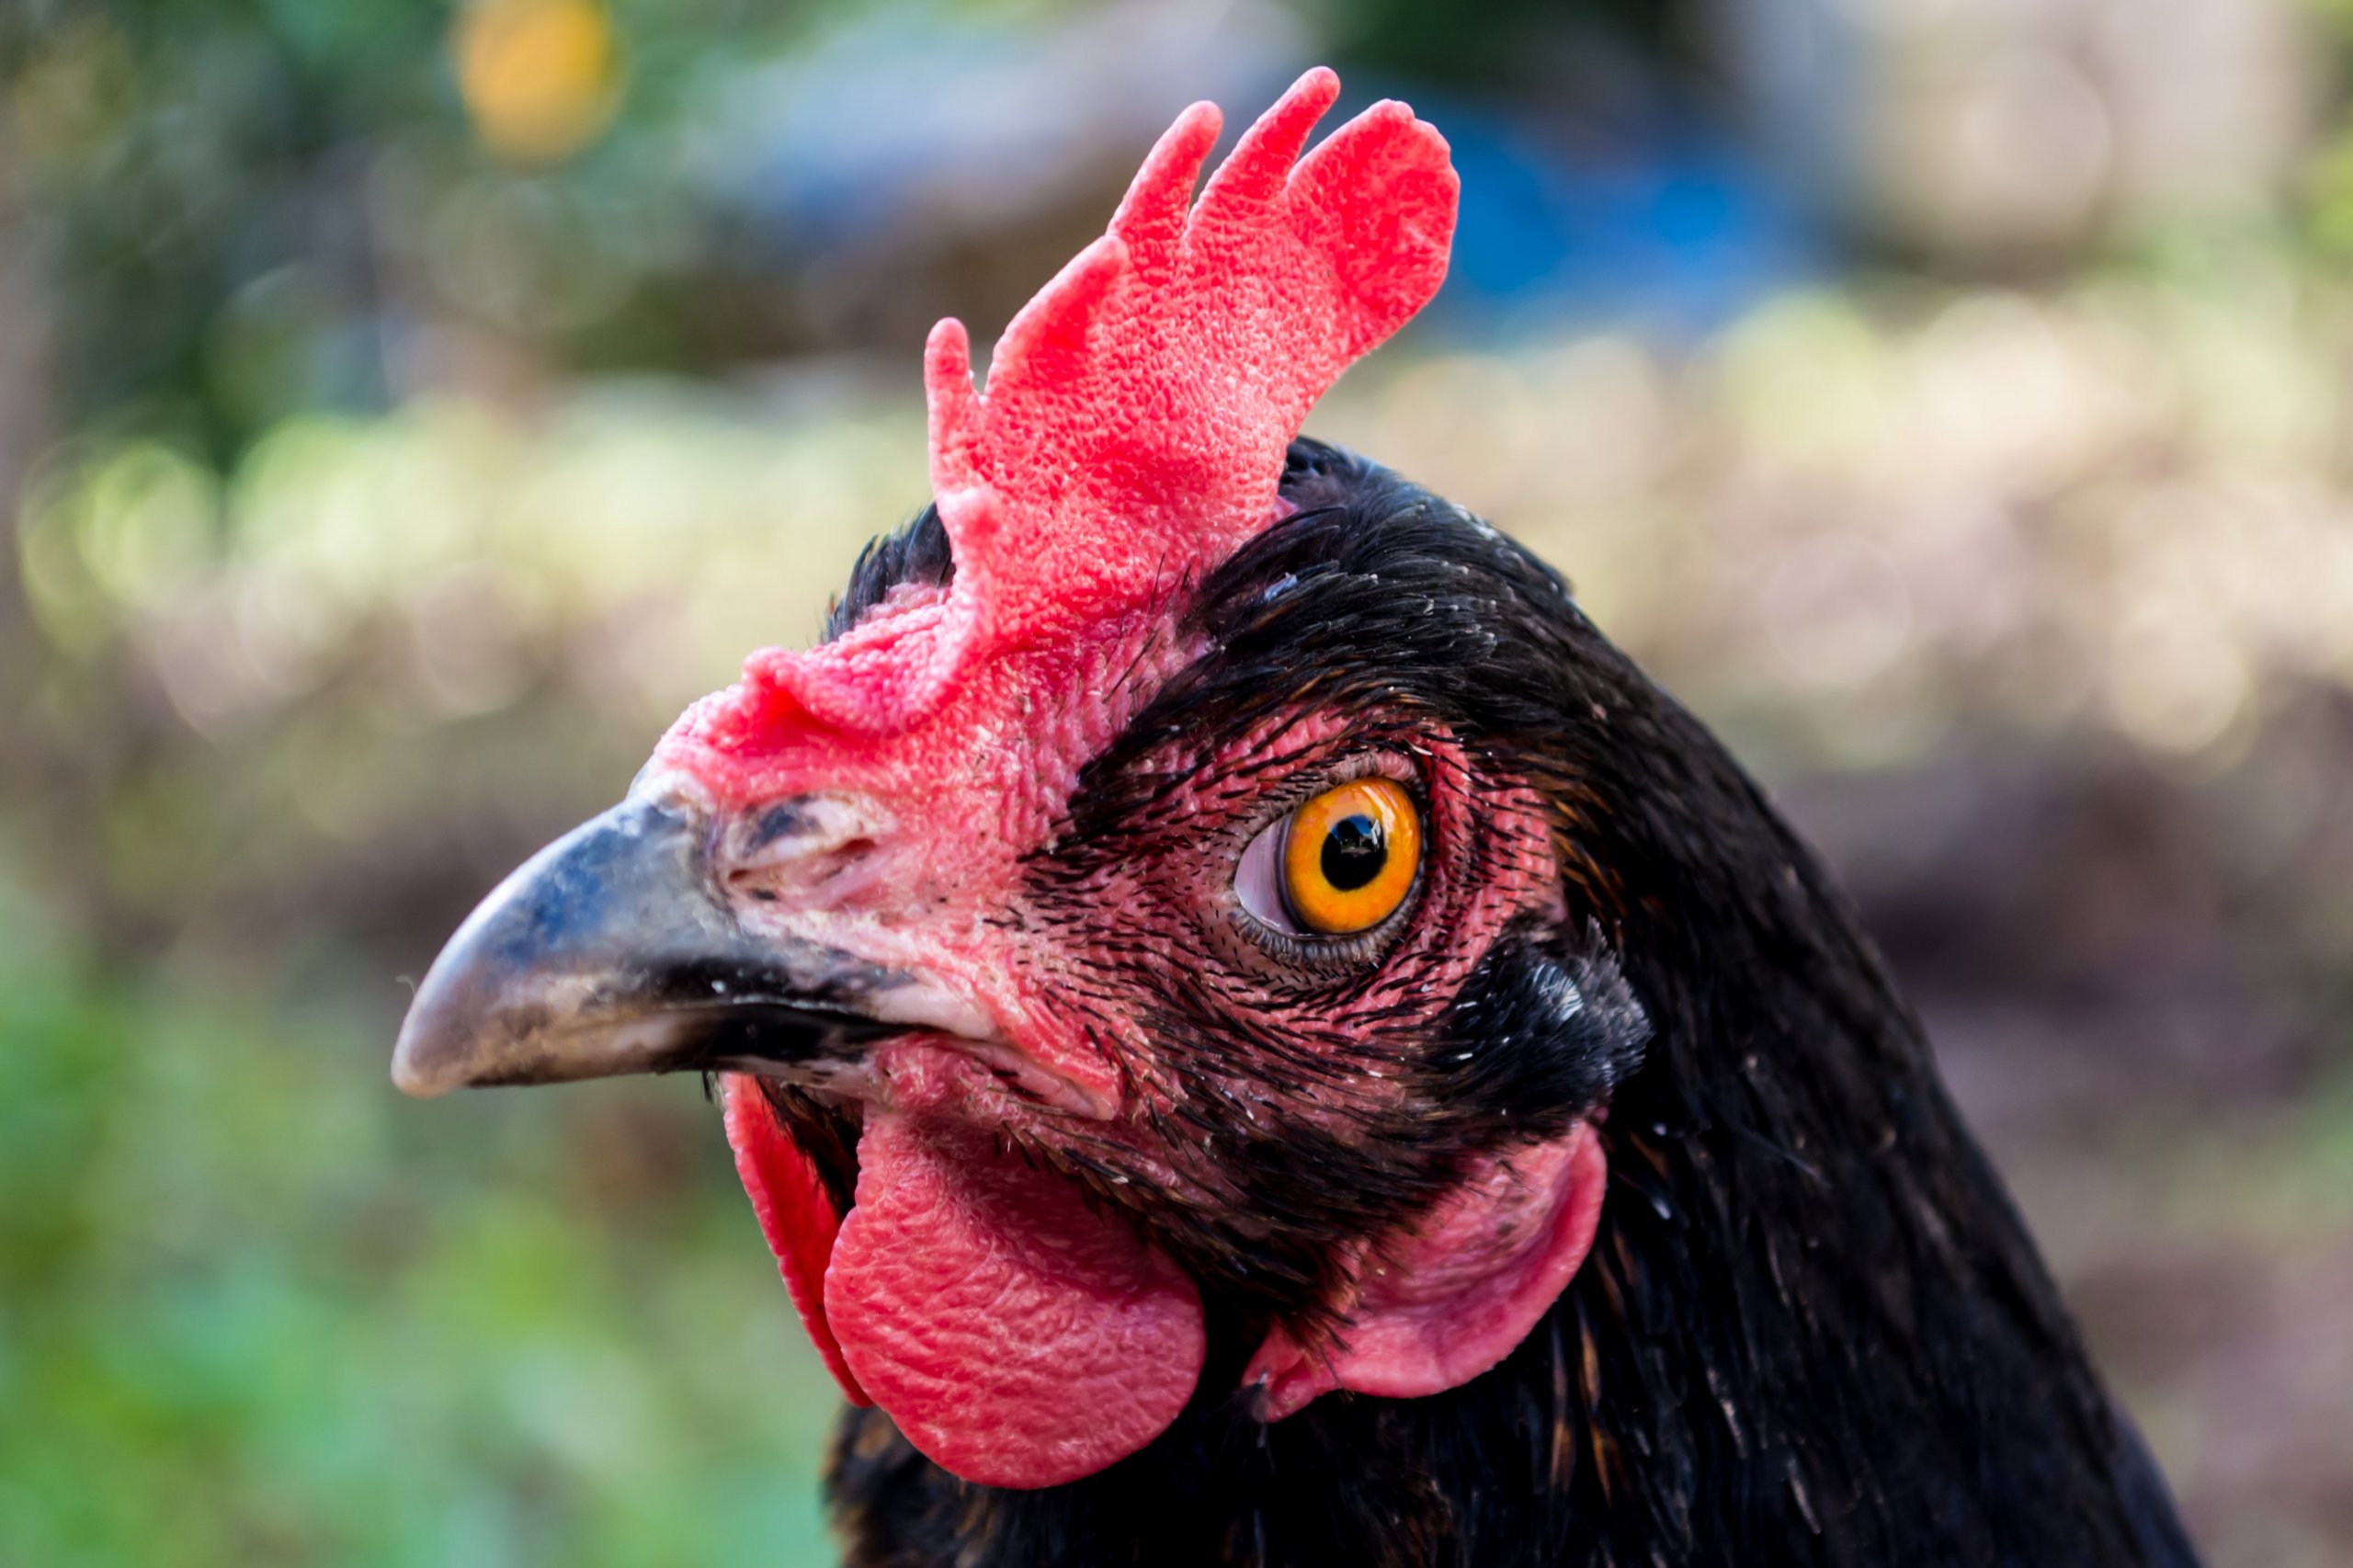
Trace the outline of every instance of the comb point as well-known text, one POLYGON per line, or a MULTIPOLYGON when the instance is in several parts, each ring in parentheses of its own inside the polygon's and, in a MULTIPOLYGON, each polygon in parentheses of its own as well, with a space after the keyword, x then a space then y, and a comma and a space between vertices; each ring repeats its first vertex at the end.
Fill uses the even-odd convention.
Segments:
POLYGON ((1292 176, 1287 205, 1302 243, 1330 260, 1338 332, 1334 341, 1345 364, 1391 335, 1425 304, 1444 280, 1459 198, 1459 185, 1443 136, 1400 102, 1384 100, 1339 129, 1302 160, 1292 176))
POLYGON ((1269 205, 1285 184, 1313 128, 1336 101, 1340 85, 1337 76, 1327 67, 1316 66, 1302 74, 1274 105, 1245 131, 1234 148, 1212 176, 1202 197, 1197 222, 1233 222, 1269 205))
POLYGON ((961 488, 975 481, 981 436, 980 402, 972 379, 969 337, 961 321, 946 317, 935 324, 926 340, 924 366, 930 454, 930 475, 935 492, 961 488))
POLYGON ((1216 105, 1202 100, 1188 107, 1153 146, 1110 222, 1109 232, 1127 245, 1139 273, 1156 277, 1169 267, 1181 239, 1199 172, 1222 129, 1222 116, 1216 105))
POLYGON ((1130 267, 1128 248, 1116 234, 1106 233, 1081 251, 1012 320, 993 353, 988 392, 993 397, 1003 385, 1017 384, 1025 389, 1063 384, 1075 387, 1084 383, 1088 368, 1088 343, 1095 318, 1130 267))

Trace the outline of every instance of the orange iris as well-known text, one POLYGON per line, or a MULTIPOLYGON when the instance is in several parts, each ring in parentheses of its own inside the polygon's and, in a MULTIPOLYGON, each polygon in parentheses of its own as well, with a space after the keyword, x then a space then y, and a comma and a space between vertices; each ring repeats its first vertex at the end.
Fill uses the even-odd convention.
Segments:
POLYGON ((1401 905, 1414 885, 1421 858, 1421 825, 1415 806, 1403 785, 1385 778, 1369 777, 1334 788, 1306 802, 1292 814, 1285 835, 1282 855, 1283 894, 1291 913, 1303 928, 1327 936, 1361 932, 1380 923, 1401 905))

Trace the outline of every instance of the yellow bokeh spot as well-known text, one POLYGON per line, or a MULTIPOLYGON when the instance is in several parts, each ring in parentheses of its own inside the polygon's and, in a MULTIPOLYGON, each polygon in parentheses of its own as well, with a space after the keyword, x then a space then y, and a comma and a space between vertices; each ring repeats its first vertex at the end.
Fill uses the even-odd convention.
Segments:
POLYGON ((477 135, 493 153, 510 161, 535 164, 559 163, 592 142, 608 125, 619 104, 622 74, 620 47, 608 14, 597 0, 478 0, 460 13, 454 45, 460 91, 477 135))

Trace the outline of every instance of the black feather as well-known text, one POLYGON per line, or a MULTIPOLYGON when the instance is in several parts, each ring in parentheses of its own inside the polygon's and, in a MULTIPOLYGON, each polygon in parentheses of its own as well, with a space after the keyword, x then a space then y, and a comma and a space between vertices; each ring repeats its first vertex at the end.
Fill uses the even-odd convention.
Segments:
POLYGON ((949 540, 935 506, 929 506, 897 531, 873 540, 861 551, 853 567, 848 585, 829 608, 823 636, 827 642, 840 636, 886 597, 891 589, 901 585, 944 585, 953 579, 955 565, 949 540))

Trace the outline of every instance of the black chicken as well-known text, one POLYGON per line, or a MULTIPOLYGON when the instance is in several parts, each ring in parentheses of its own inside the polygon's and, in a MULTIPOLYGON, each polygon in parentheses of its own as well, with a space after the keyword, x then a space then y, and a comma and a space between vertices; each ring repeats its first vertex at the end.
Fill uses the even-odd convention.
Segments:
POLYGON ((982 400, 951 323, 928 353, 936 506, 862 557, 818 650, 755 655, 741 684, 689 710, 620 806, 548 849, 489 899, 434 966, 403 1031, 394 1074, 414 1092, 649 1070, 714 1073, 745 1184, 812 1335, 851 1399, 830 1483, 852 1564, 2184 1564, 2193 1560, 2159 1477, 2098 1383, 2015 1211, 1939 1086, 1918 1027, 1822 869, 1722 748, 1585 620, 1562 579, 1490 527, 1376 466, 1293 434, 1325 385, 1424 303, 1442 277, 1456 187, 1438 135, 1390 103, 1292 164, 1337 84, 1319 71, 1292 89, 1189 202, 1217 119, 1203 106, 1164 138, 1112 224, 1008 329, 982 400))

